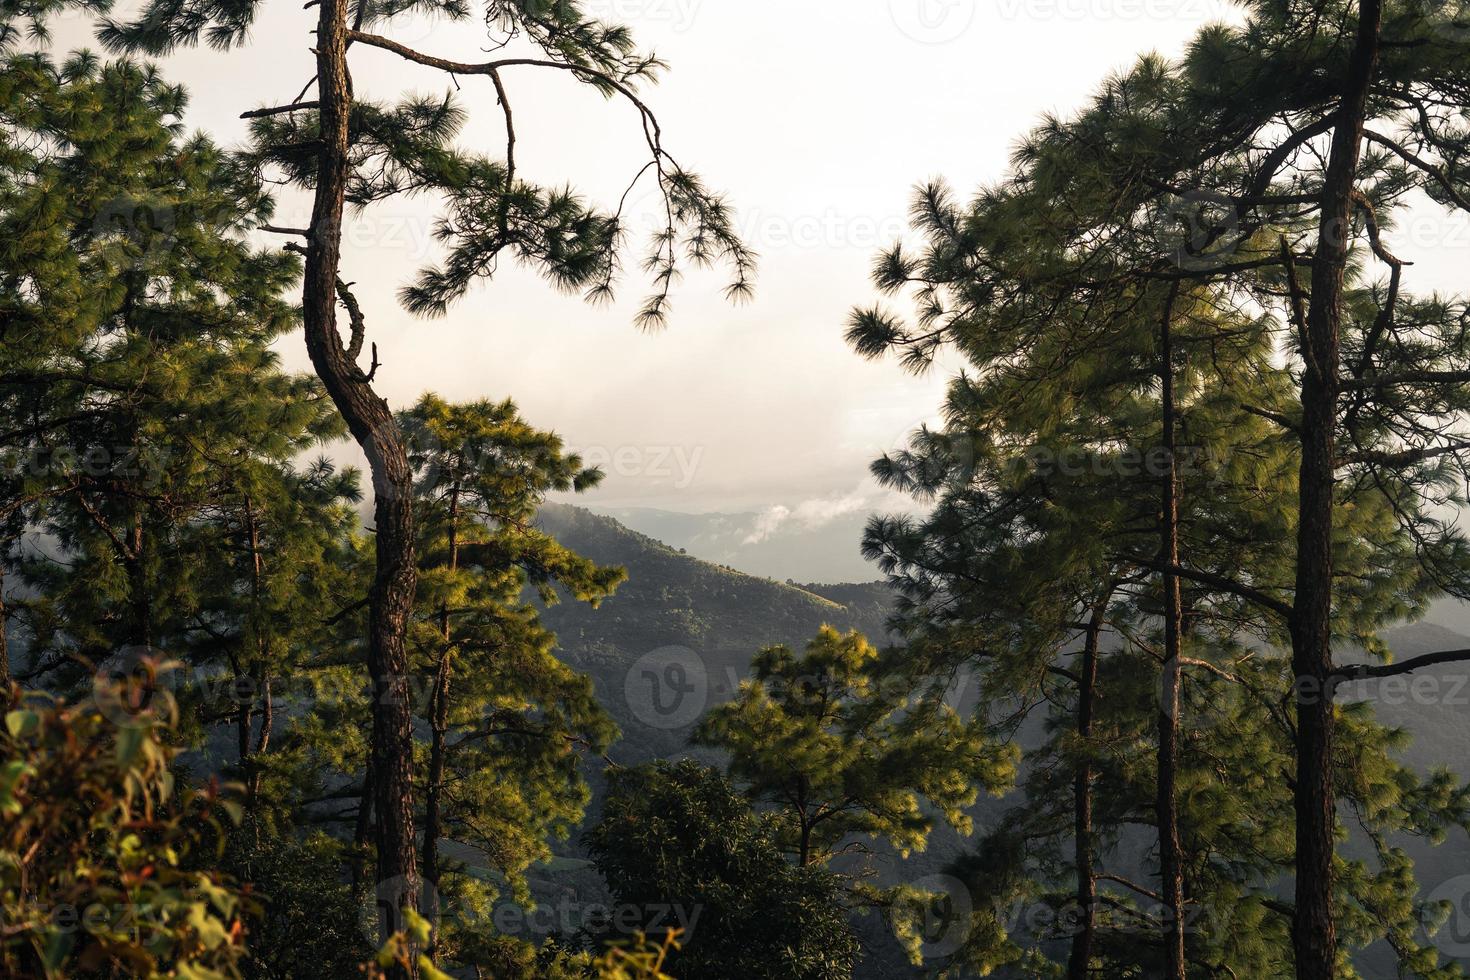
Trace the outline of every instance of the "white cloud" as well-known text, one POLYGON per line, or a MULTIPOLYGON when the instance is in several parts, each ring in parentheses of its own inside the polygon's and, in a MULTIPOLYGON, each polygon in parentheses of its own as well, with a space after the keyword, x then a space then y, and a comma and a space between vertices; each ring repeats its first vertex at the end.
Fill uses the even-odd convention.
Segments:
POLYGON ((788 525, 794 525, 803 530, 814 530, 840 518, 869 508, 870 504, 868 498, 858 492, 844 495, 807 499, 797 504, 794 508, 783 505, 772 505, 758 514, 753 529, 741 542, 746 545, 756 544, 768 539, 788 525))

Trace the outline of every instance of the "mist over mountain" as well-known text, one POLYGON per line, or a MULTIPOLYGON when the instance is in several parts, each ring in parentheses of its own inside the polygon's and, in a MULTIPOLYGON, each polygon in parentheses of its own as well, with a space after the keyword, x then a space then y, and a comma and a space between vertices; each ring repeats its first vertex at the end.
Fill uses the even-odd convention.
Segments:
POLYGON ((748 574, 783 580, 819 582, 868 582, 881 577, 874 566, 861 556, 862 533, 873 508, 859 496, 809 500, 792 506, 776 504, 757 511, 688 513, 652 508, 590 508, 595 512, 612 517, 624 526, 702 559, 735 568, 748 574))

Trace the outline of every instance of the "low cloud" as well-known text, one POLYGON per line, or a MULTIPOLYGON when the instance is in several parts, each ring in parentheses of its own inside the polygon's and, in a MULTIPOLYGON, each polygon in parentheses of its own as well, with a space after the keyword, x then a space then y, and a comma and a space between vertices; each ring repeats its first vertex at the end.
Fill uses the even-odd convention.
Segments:
POLYGON ((746 545, 753 545, 765 541, 784 529, 795 527, 805 531, 822 527, 840 518, 869 508, 869 501, 862 494, 852 493, 844 495, 809 499, 801 502, 794 507, 775 505, 767 508, 758 514, 751 532, 741 542, 746 545))

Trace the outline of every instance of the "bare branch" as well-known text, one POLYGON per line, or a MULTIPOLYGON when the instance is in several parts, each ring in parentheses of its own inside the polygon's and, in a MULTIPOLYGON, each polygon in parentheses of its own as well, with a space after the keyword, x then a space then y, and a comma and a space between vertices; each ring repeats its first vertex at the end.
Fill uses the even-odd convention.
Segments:
POLYGON ((244 119, 262 118, 299 111, 319 108, 320 103, 316 100, 300 101, 285 105, 251 110, 241 113, 239 118, 244 119))

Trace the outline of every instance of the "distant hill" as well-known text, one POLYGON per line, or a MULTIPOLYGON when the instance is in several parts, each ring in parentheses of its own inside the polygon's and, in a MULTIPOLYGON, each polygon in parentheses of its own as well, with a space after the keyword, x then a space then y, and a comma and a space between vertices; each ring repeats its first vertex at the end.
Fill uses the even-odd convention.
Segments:
POLYGON ((600 697, 625 734, 610 756, 617 762, 633 764, 652 758, 686 754, 688 733, 704 708, 733 696, 755 653, 764 646, 783 643, 799 648, 825 623, 842 630, 859 629, 881 645, 890 604, 884 584, 796 585, 754 576, 693 557, 607 517, 569 505, 546 504, 537 522, 571 548, 599 562, 627 567, 630 579, 597 609, 566 601, 546 611, 545 621, 557 634, 562 659, 593 677, 600 697))

